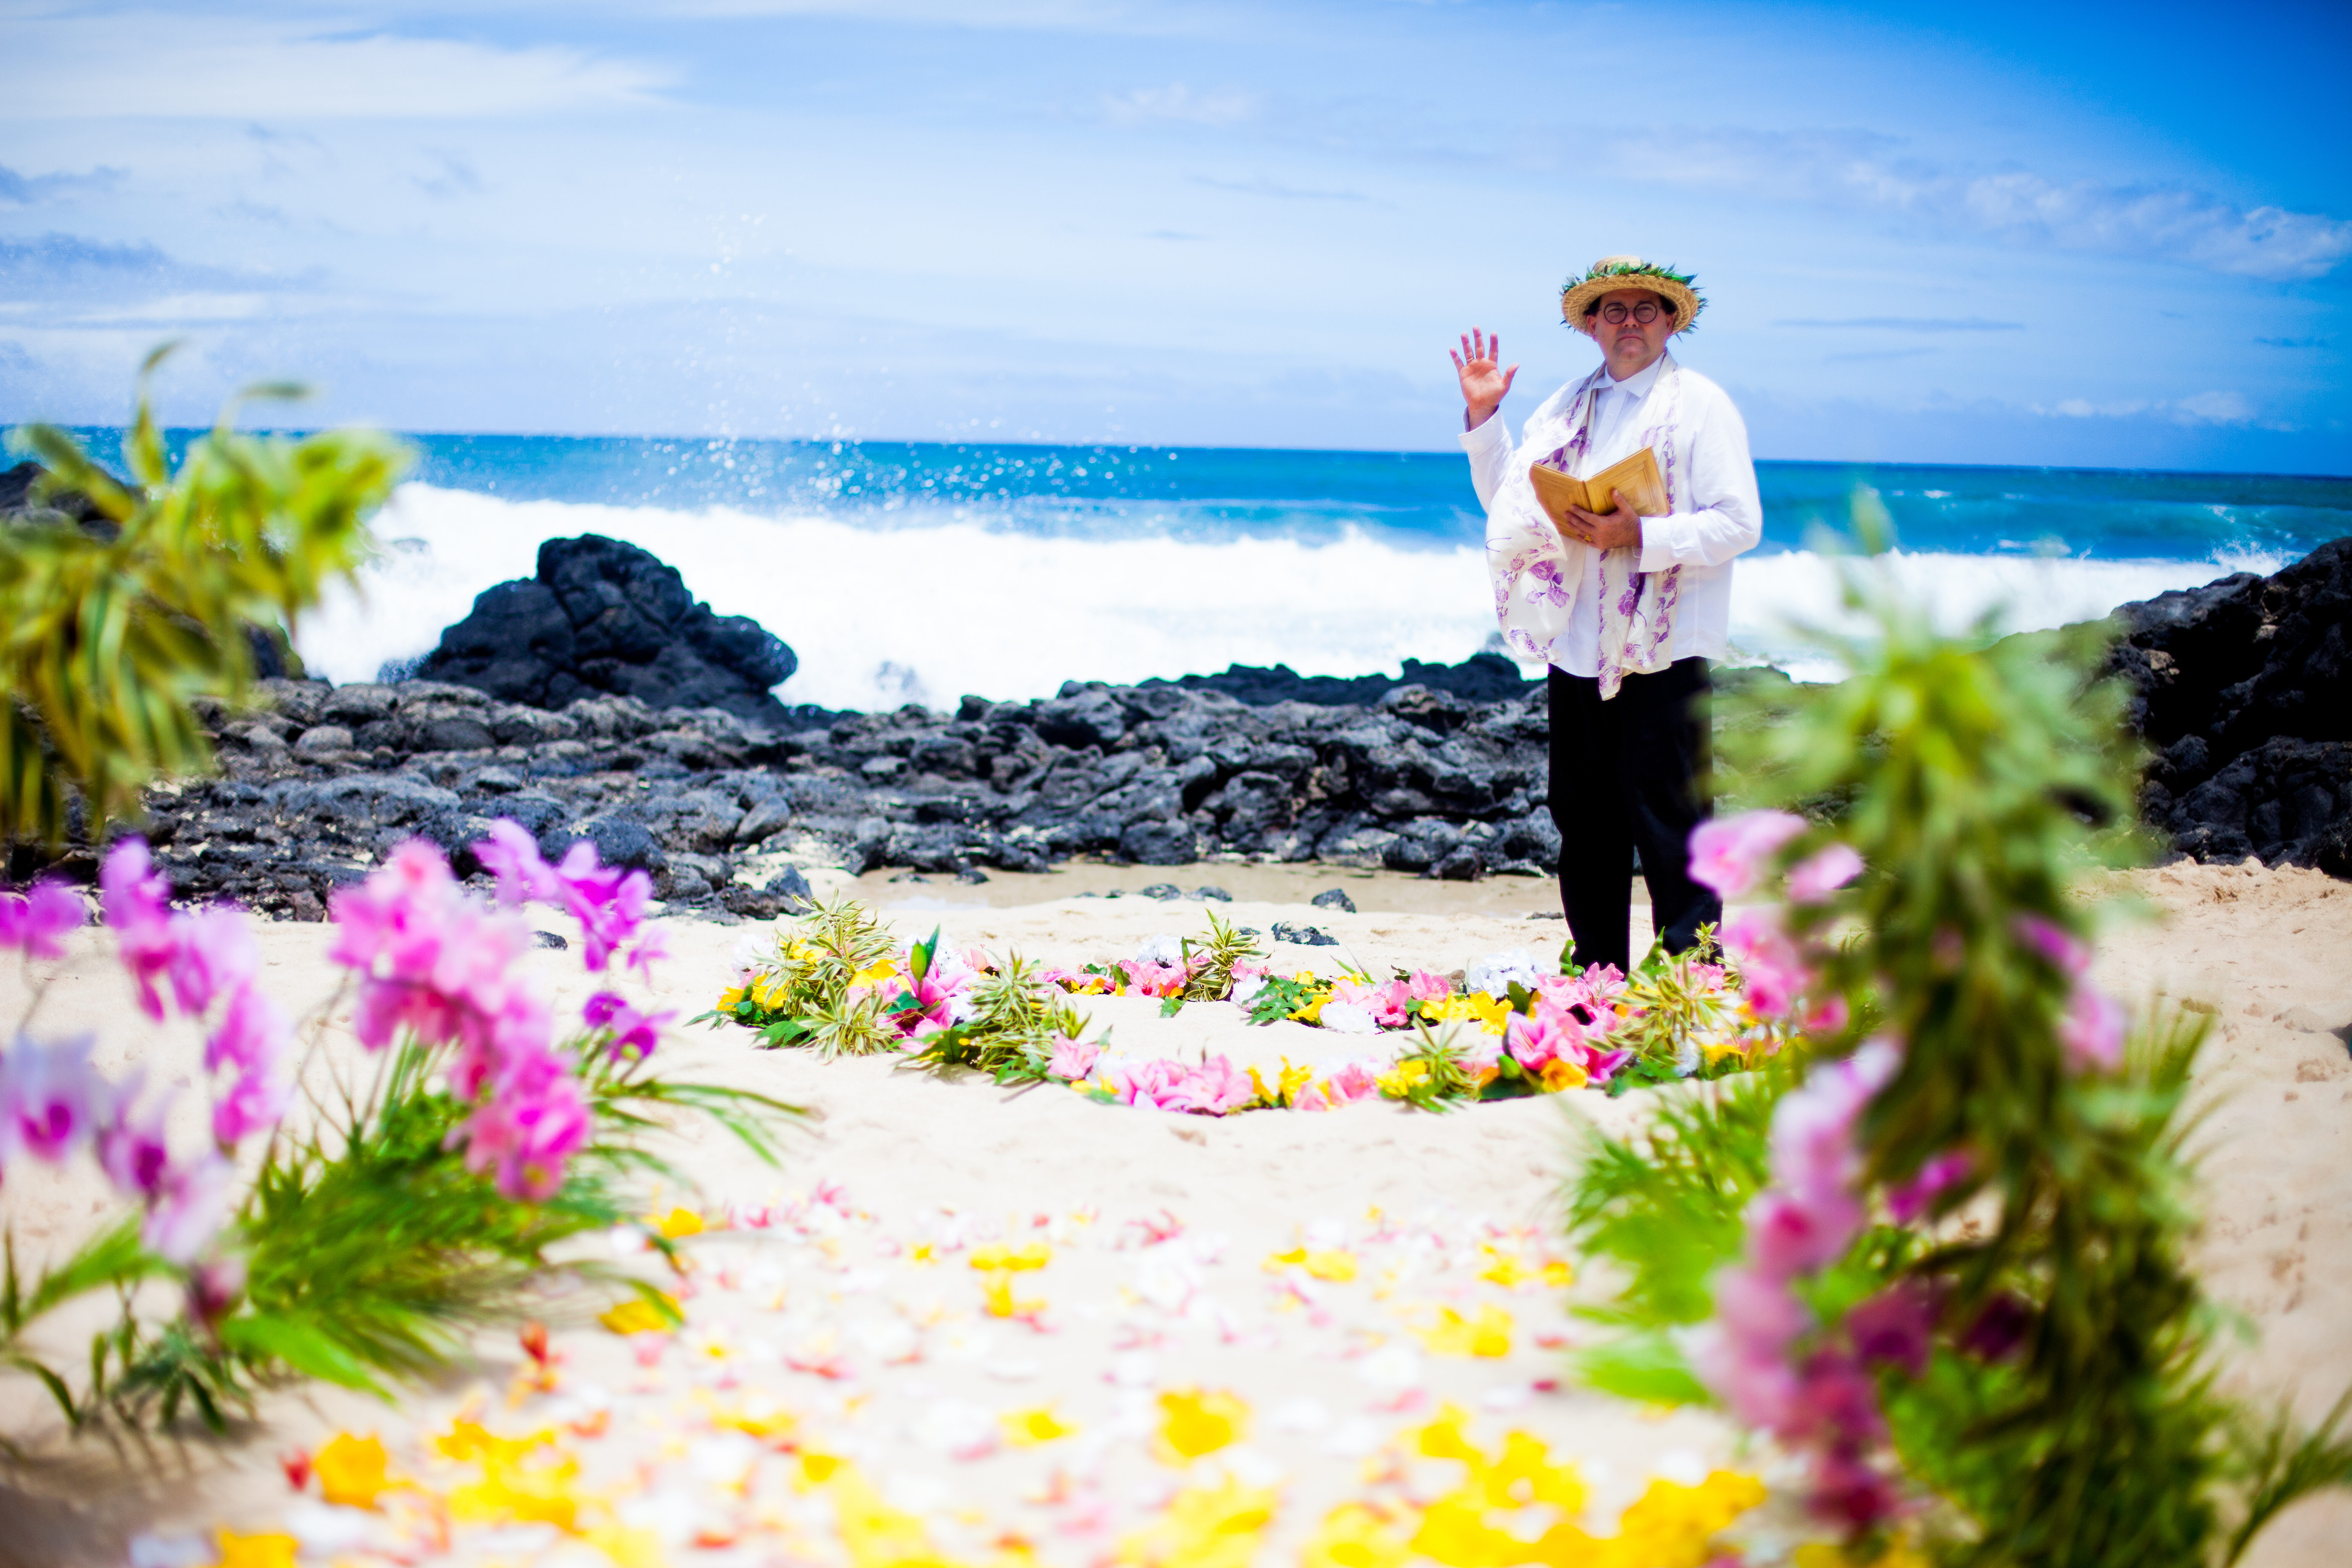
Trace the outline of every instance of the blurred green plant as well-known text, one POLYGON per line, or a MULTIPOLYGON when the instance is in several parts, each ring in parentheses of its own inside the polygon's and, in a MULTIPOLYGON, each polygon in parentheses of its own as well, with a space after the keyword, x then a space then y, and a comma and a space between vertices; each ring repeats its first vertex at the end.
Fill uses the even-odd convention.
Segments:
POLYGON ((85 497, 108 521, 89 528, 52 509, 0 530, 0 676, 8 698, 0 713, 0 841, 20 837, 58 843, 69 829, 70 800, 79 797, 83 831, 96 843, 106 822, 139 815, 141 787, 158 777, 200 772, 211 760, 193 700, 206 695, 235 704, 247 700, 254 672, 248 626, 286 637, 331 579, 352 579, 371 548, 365 518, 386 499, 410 460, 406 447, 383 433, 347 429, 295 438, 237 433, 230 424, 243 400, 299 398, 296 385, 250 387, 173 471, 146 389, 172 344, 151 353, 141 371, 135 414, 123 447, 131 484, 122 485, 62 429, 36 423, 11 432, 10 446, 37 458, 46 469, 31 497, 38 506, 68 492, 85 497))
MULTIPOLYGON (((1886 1427, 1905 1474, 1939 1501, 1917 1522, 1921 1545, 1942 1563, 2047 1568, 2229 1563, 2282 1507, 2315 1489, 2352 1483, 2352 1444, 2336 1434, 2346 1405, 2307 1433, 2283 1413, 2261 1417, 2217 1393, 2219 1312, 2186 1264, 2197 1224, 2189 1081, 2206 1020, 2186 1014, 2145 1020, 2131 1038, 2083 977, 2093 919, 2072 892, 2086 873, 2146 858, 2132 807, 2139 749, 2121 726, 2122 693, 2095 679, 2107 634, 2101 626, 1995 640, 1991 619, 1952 637, 1868 563, 1848 564, 1846 603, 1872 623, 1869 636, 1822 638, 1851 672, 1843 682, 1796 695, 1773 691, 1769 716, 1735 713, 1717 736, 1751 805, 1843 805, 1831 827, 1819 809, 1777 856, 1788 867, 1840 840, 1859 852, 1869 871, 1835 896, 1789 903, 1778 917, 1813 966, 1812 998, 1842 998, 1853 1023, 1800 1048, 1790 1067, 1664 1101, 1648 1132, 1622 1139, 1591 1134, 1568 1204, 1570 1234, 1619 1266, 1622 1289, 1597 1314, 1626 1333, 1584 1358, 1591 1382, 1633 1397, 1671 1402, 1707 1394, 1681 1351, 1688 1331, 1717 1310, 1706 1282, 1752 1246, 1743 1210, 1769 1177, 1771 1109, 1813 1064, 1853 1049, 1867 1031, 1901 1043, 1900 1065, 1866 1106, 1853 1134, 1874 1216, 1839 1260, 1797 1281, 1799 1300, 1824 1336, 1858 1303, 1906 1279, 1931 1307, 1930 1351, 1920 1376, 1883 1362, 1875 1373, 1886 1427)), ((1884 540, 1866 507, 1856 508, 1866 547, 1884 540)), ((1881 1537, 1853 1543, 1868 1562, 1881 1537)))

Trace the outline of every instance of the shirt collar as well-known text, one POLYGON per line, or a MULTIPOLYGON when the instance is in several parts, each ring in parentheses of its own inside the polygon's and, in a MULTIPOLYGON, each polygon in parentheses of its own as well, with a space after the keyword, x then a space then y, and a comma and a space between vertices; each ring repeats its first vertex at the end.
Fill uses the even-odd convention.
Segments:
POLYGON ((1662 353, 1658 358, 1642 371, 1622 381, 1610 379, 1604 368, 1602 390, 1614 390, 1622 392, 1637 400, 1647 395, 1666 362, 1668 356, 1662 353))

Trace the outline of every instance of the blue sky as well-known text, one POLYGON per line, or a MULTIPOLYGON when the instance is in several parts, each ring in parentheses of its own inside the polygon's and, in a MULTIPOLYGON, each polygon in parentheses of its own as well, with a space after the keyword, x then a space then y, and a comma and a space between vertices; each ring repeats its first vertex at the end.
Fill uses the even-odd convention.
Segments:
POLYGON ((854 436, 1410 448, 1448 446, 1459 417, 1446 344, 1476 322, 1524 363, 1515 412, 1591 363, 1592 349, 1556 323, 1559 280, 1598 255, 1630 251, 1695 268, 1712 306, 1677 353, 1733 391, 1761 457, 2352 472, 2352 403, 2343 385, 2352 257, 2352 11, 2340 5, 1932 6, 1149 4, 1149 0, 698 0, 671 4, 41 5, 0 2, 12 90, 0 104, 0 419, 116 420, 138 358, 166 335, 189 340, 162 386, 168 415, 199 423, 240 383, 293 374, 322 388, 315 416, 427 430, 854 436))

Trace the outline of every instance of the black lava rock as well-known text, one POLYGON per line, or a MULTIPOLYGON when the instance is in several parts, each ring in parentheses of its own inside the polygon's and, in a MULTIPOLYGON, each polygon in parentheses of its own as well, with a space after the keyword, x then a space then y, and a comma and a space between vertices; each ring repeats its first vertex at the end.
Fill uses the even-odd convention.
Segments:
POLYGON ((555 710, 598 692, 635 697, 652 708, 716 708, 779 731, 793 727, 792 716, 770 691, 797 668, 793 649, 746 616, 719 616, 688 593, 678 571, 636 546, 591 534, 541 544, 536 578, 499 584, 478 596, 471 615, 444 632, 440 644, 417 668, 420 678, 476 688, 501 700, 555 710))
POLYGON ((1272 929, 1273 939, 1279 942, 1306 946, 1326 946, 1338 945, 1337 941, 1318 928, 1284 921, 1276 921, 1272 929))
MULTIPOLYGON (((1329 706, 1372 704, 1396 686, 1416 685, 1481 703, 1523 697, 1542 683, 1522 679, 1515 663, 1496 653, 1480 653, 1458 665, 1430 664, 1405 658, 1400 677, 1302 677, 1287 666, 1260 667, 1232 665, 1222 674, 1184 676, 1171 684, 1192 689, 1218 691, 1253 707, 1266 707, 1294 701, 1329 706)), ((1146 688, 1162 683, 1147 681, 1146 688)))
POLYGON ((2235 860, 2252 855, 2270 864, 2319 865, 2336 876, 2343 858, 2331 847, 2352 837, 2352 537, 2331 542, 2268 578, 2242 573, 2197 589, 2172 592, 2117 610, 2127 631, 2110 661, 2132 684, 2131 721, 2156 752, 2140 801, 2148 822, 2170 833, 2177 849, 2203 860, 2235 860))
POLYGON ((1343 889, 1335 887, 1315 895, 1310 900, 1311 906, 1335 909, 1349 913, 1357 913, 1357 908, 1349 895, 1343 889))

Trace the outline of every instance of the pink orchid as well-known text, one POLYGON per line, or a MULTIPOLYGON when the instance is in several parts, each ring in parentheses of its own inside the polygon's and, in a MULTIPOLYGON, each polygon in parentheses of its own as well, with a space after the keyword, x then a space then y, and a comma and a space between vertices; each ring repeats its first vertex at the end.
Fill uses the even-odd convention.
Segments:
POLYGON ((0 889, 0 950, 17 949, 32 959, 53 959, 64 956, 65 950, 58 938, 88 922, 88 911, 80 895, 60 881, 47 878, 34 882, 25 894, 0 889))
POLYGON ((1759 811, 1701 823, 1689 836, 1689 877, 1727 900, 1744 896, 1756 883, 1765 863, 1790 839, 1805 831, 1804 819, 1785 812, 1759 811))
POLYGON ((235 1173, 229 1161, 210 1151, 188 1165, 173 1168, 163 1180, 161 1195, 150 1209, 141 1231, 147 1248, 171 1262, 184 1266, 193 1263, 227 1219, 234 1204, 235 1173))
POLYGON ((2078 983, 2070 999, 2068 1009, 2056 1032, 2071 1066, 2077 1070, 2095 1068, 2111 1070, 2121 1062, 2128 1020, 2123 1006, 2093 986, 2078 983))
POLYGON ((1898 1223, 1908 1224, 1929 1211, 1943 1193, 1968 1178, 1974 1167, 1973 1158, 1967 1151, 1954 1151, 1926 1161, 1913 1179, 1889 1189, 1886 1195, 1890 1213, 1898 1223))
POLYGON ((1773 1018, 1784 1016, 1815 978, 1786 930, 1778 909, 1748 908, 1735 911, 1725 922, 1720 934, 1725 948, 1738 960, 1744 992, 1748 1006, 1760 1017, 1773 1018))
POLYGON ((228 994, 247 984, 259 970, 259 950, 243 910, 224 902, 173 917, 172 925, 175 941, 169 973, 177 1006, 190 1017, 204 1013, 215 997, 228 994))
POLYGON ((1806 1012, 1801 1021, 1800 1027, 1804 1034, 1816 1037, 1838 1034, 1845 1029, 1851 1016, 1849 1005, 1843 994, 1832 993, 1806 1012))
POLYGON ((651 900, 652 882, 645 871, 601 867, 593 843, 583 840, 572 845, 554 871, 563 906, 581 922, 583 933, 583 964, 593 972, 605 968, 613 952, 635 935, 651 900))
POLYGON ((116 933, 121 959, 138 984, 141 1007, 152 1018, 161 1020, 165 1014, 154 981, 169 968, 178 945, 172 928, 168 880, 153 868, 148 846, 142 838, 132 837, 121 839, 106 856, 100 871, 101 908, 106 924, 116 933))
POLYGON ((247 1068, 233 1079, 227 1092, 215 1099, 213 1121, 215 1142, 225 1148, 233 1148, 248 1135, 275 1128, 290 1104, 293 1089, 292 1078, 274 1065, 247 1068))
POLYGON ((247 983, 238 989, 225 1010, 217 1028, 207 1040, 204 1061, 206 1071, 215 1071, 227 1063, 250 1071, 274 1068, 282 1057, 291 1037, 291 1026, 282 1009, 255 984, 247 983))
POLYGON ((115 1097, 114 1116, 97 1132, 96 1152, 100 1166, 119 1190, 129 1195, 152 1199, 161 1192, 169 1169, 168 1117, 175 1092, 169 1092, 142 1111, 137 1106, 144 1082, 143 1072, 134 1077, 115 1097))
POLYGON ((510 906, 533 901, 556 901, 562 891, 552 869, 546 864, 534 837, 517 822, 503 817, 491 824, 489 838, 470 846, 477 861, 496 878, 499 901, 510 906))
POLYGON ((1928 1292, 1916 1281, 1899 1282, 1849 1310, 1844 1322, 1858 1356, 1865 1363, 1881 1363, 1900 1367, 1915 1379, 1927 1373, 1932 1345, 1933 1314, 1928 1292))
POLYGON ((608 1051, 615 1058, 633 1053, 641 1060, 650 1057, 658 1044, 660 1027, 677 1017, 675 1009, 649 1015, 641 1012, 614 993, 598 993, 591 997, 583 1009, 584 1019, 592 1028, 609 1029, 614 1037, 608 1051))
POLYGON ((1857 851, 1843 842, 1831 844, 1791 868, 1786 880, 1788 900, 1795 903, 1816 903, 1850 882, 1864 870, 1864 863, 1857 851))
POLYGON ((1781 1279, 1818 1271, 1843 1255, 1862 1228, 1866 1214, 1857 1198, 1841 1190, 1801 1192, 1769 1189, 1751 1200, 1747 1223, 1750 1255, 1759 1271, 1781 1279))
POLYGON ((89 1059, 94 1037, 87 1036, 47 1046, 21 1035, 0 1063, 0 1166, 20 1152, 54 1164, 68 1159, 111 1112, 111 1090, 95 1071, 89 1059))
POLYGON ((649 985, 653 983, 653 967, 656 963, 667 962, 671 956, 665 933, 659 928, 640 928, 636 940, 628 949, 624 961, 625 971, 634 974, 649 985))
POLYGON ((1091 1072, 1102 1051, 1099 1045, 1065 1037, 1055 1040, 1047 1070, 1051 1076, 1068 1080, 1082 1080, 1091 1072))
POLYGON ((2017 916, 2012 926, 2019 938, 2066 976, 2077 979, 2087 971, 2094 952, 2090 945, 2053 922, 2038 915, 2028 914, 2017 916))
MULTIPOLYGON (((559 904, 581 922, 583 932, 583 965, 593 972, 606 969, 613 954, 636 934, 651 899, 651 879, 644 871, 603 867, 593 841, 574 841, 557 866, 549 867, 530 832, 508 818, 492 824, 491 837, 472 846, 477 859, 498 879, 499 899, 509 905, 533 900, 559 904)), ((645 970, 667 953, 658 943, 649 943, 629 957, 632 967, 645 970)))
POLYGON ((467 1168, 478 1173, 496 1167, 496 1185, 503 1195, 517 1201, 544 1202, 562 1188, 564 1162, 588 1141, 590 1114, 574 1080, 559 1065, 556 1073, 530 1092, 504 1086, 466 1122, 467 1168))
POLYGON ((187 1290, 186 1304, 188 1319, 210 1333, 227 1315, 246 1290, 247 1273, 244 1260, 236 1256, 211 1259, 192 1270, 187 1290))

